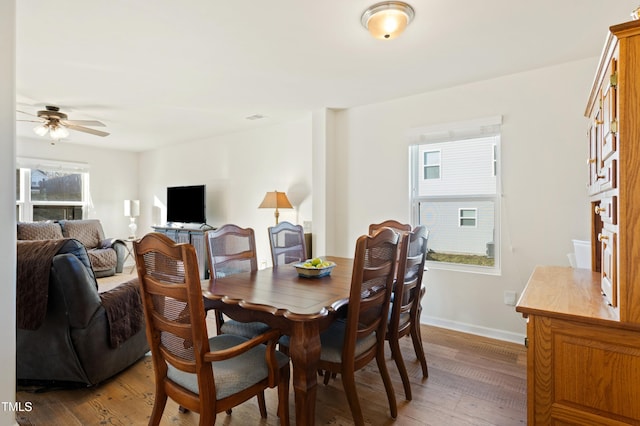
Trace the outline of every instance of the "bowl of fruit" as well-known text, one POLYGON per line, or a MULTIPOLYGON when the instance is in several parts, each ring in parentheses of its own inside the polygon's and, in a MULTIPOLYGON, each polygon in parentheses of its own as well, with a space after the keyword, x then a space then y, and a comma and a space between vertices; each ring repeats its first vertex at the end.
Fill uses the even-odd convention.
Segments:
POLYGON ((337 265, 333 262, 324 260, 320 258, 312 258, 314 259, 309 259, 303 262, 295 263, 294 265, 300 277, 314 278, 318 278, 330 275, 331 271, 337 265))

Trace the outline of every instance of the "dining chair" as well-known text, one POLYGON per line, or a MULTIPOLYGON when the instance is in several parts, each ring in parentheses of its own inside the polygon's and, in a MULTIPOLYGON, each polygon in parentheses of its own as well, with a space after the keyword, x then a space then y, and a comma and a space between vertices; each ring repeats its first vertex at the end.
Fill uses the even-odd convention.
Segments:
POLYGON ((281 424, 289 425, 288 399, 290 371, 289 357, 275 349, 280 334, 274 329, 252 339, 228 334, 208 338, 202 292, 195 249, 191 244, 176 243, 165 235, 151 232, 133 244, 146 324, 146 333, 150 347, 155 379, 155 399, 149 423, 156 426, 160 423, 168 397, 178 403, 180 407, 200 414, 199 424, 209 426, 215 423, 217 413, 224 411, 230 414, 231 408, 257 396, 262 417, 266 419, 267 413, 264 404, 264 389, 278 387, 278 414, 281 424))
POLYGON ((412 400, 411 386, 399 343, 400 338, 410 335, 412 339, 415 354, 422 367, 423 377, 428 377, 428 370, 421 337, 420 327, 421 300, 424 295, 424 289, 422 283, 427 250, 428 232, 425 226, 418 226, 413 231, 408 233, 408 242, 402 247, 398 265, 397 279, 394 287, 386 339, 389 343, 392 355, 402 380, 406 399, 412 400))
MULTIPOLYGON (((242 272, 257 272, 257 256, 254 229, 250 228, 242 228, 233 224, 225 224, 219 228, 205 233, 206 248, 210 267, 210 280, 214 281, 218 278, 242 272)), ((226 318, 220 310, 215 310, 217 334, 227 333, 251 338, 265 332, 269 329, 269 325, 259 322, 242 322, 226 318)), ((205 298, 204 302, 206 311, 212 310, 211 302, 205 298)))
POLYGON ((391 416, 397 418, 397 408, 395 395, 385 360, 384 346, 390 300, 394 276, 394 268, 400 235, 391 229, 384 229, 372 236, 364 235, 357 239, 347 314, 346 318, 335 321, 321 336, 321 353, 318 367, 324 371, 325 378, 336 373, 341 375, 344 388, 355 424, 363 425, 364 421, 356 389, 354 374, 375 358, 386 390, 391 416))
MULTIPOLYGON (((411 232, 412 228, 410 224, 403 224, 393 219, 389 219, 377 224, 369 224, 369 235, 372 235, 384 228, 390 228, 399 233, 411 232)), ((398 262, 396 262, 396 267, 395 276, 397 280, 397 270, 398 262)), ((398 249, 398 256, 402 248, 401 245, 398 249)), ((393 293, 392 295, 392 301, 393 299, 393 293)))
POLYGON ((369 224, 369 235, 372 235, 379 230, 385 227, 390 228, 398 232, 408 232, 412 230, 411 225, 407 224, 403 224, 395 220, 387 220, 377 224, 369 224))
POLYGON ((300 225, 295 225, 289 222, 284 221, 272 227, 268 227, 268 232, 271 250, 272 260, 274 267, 280 265, 303 261, 307 259, 307 251, 304 236, 304 228, 300 225))

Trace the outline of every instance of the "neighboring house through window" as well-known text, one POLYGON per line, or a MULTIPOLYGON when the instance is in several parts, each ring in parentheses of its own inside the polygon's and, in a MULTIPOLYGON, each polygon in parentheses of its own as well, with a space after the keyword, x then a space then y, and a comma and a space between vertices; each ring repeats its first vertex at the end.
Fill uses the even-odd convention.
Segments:
POLYGON ((500 176, 499 156, 501 116, 487 119, 411 130, 411 198, 413 223, 424 225, 429 229, 429 245, 428 264, 432 267, 500 274, 499 248, 500 176))
POLYGON ((88 208, 89 192, 89 177, 88 166, 84 164, 22 158, 17 160, 18 168, 16 172, 16 216, 19 221, 35 221, 73 219, 83 219, 83 212, 88 208))

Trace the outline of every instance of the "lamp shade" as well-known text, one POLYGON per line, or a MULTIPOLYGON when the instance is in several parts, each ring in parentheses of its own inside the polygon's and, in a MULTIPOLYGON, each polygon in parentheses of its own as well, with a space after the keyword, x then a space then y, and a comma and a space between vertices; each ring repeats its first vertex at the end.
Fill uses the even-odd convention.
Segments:
POLYGON ((285 192, 272 191, 274 192, 267 192, 263 200, 259 206, 259 208, 293 208, 293 207, 287 197, 285 192))
POLYGON ((285 208, 289 209, 293 207, 284 192, 272 191, 274 192, 267 192, 263 200, 259 206, 259 208, 276 208, 274 213, 276 225, 278 224, 279 218, 279 208, 285 208))
POLYGON ((397 1, 387 1, 373 5, 364 12, 361 18, 362 25, 376 38, 386 40, 395 38, 403 32, 406 27, 412 20, 415 15, 414 9, 409 5, 403 2, 397 1))
POLYGON ((138 217, 140 213, 140 204, 139 200, 124 200, 124 216, 131 217, 138 217))

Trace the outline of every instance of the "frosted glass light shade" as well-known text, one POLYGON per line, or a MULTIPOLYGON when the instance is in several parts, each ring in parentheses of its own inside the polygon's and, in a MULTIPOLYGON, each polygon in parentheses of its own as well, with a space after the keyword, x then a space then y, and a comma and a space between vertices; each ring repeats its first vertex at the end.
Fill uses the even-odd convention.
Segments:
POLYGON ((59 126, 51 127, 50 130, 50 137, 55 140, 57 140, 68 137, 69 136, 69 132, 65 127, 61 126, 57 125, 59 126))
POLYGON ((366 10, 361 17, 361 24, 376 38, 386 40, 395 38, 401 34, 413 19, 415 15, 414 9, 409 5, 403 2, 390 1, 375 4, 366 10))
POLYGON ((35 133, 39 136, 45 136, 49 130, 48 126, 45 124, 40 124, 33 129, 34 133, 35 133))

